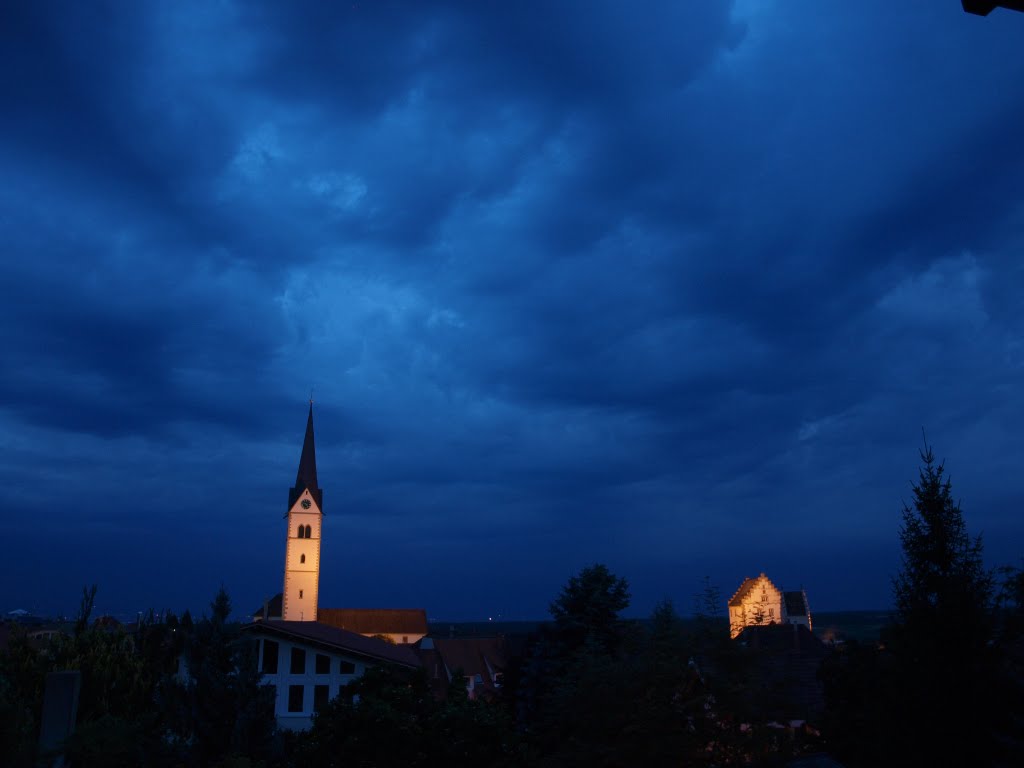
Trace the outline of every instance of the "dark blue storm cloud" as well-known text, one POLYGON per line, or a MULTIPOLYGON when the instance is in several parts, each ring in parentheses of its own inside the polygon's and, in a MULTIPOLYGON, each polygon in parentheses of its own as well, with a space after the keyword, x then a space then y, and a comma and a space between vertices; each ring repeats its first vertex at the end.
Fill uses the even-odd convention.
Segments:
POLYGON ((424 606, 434 618, 538 617, 570 573, 599 560, 632 582, 636 615, 668 595, 685 611, 704 574, 727 592, 760 570, 824 608, 886 606, 899 555, 896 533, 924 429, 951 472, 972 532, 984 532, 990 563, 1018 563, 1024 548, 1021 434, 1024 430, 1024 148, 1024 14, 965 15, 957 3, 836 3, 571 3, 23 3, 0 11, 0 427, 1 609, 71 610, 82 584, 98 582, 101 611, 201 607, 223 582, 243 610, 281 589, 285 502, 299 454, 307 398, 312 389, 326 517, 321 593, 325 606, 424 606))

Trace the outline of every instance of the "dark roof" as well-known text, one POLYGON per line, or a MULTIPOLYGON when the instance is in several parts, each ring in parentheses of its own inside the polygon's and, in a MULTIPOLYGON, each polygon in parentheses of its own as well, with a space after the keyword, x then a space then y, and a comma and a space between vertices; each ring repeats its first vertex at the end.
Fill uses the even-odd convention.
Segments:
POLYGON ((492 673, 503 671, 506 665, 506 657, 503 639, 498 637, 490 638, 459 638, 455 639, 433 638, 433 643, 448 670, 453 673, 459 668, 468 678, 480 673, 486 682, 490 683, 492 673))
POLYGON ((410 647, 402 645, 395 645, 378 639, 365 637, 359 634, 327 625, 320 622, 269 620, 243 626, 243 631, 269 634, 292 640, 303 641, 327 650, 338 651, 376 661, 390 663, 413 668, 419 666, 419 661, 410 647))
MULTIPOLYGON (((267 619, 273 619, 275 618, 280 619, 283 615, 283 593, 278 593, 267 601, 266 605, 267 609, 267 619)), ((263 619, 264 607, 262 604, 258 609, 250 615, 254 620, 258 621, 263 619)))
POLYGON ((428 631, 425 609, 342 609, 320 608, 317 613, 317 622, 364 635, 387 634, 425 635, 428 631))
POLYGON ((416 650, 435 695, 443 700, 451 684, 447 676, 461 670, 468 680, 473 681, 474 696, 493 696, 497 688, 493 676, 505 671, 509 656, 506 638, 501 636, 472 638, 440 638, 427 636, 417 644, 416 650), (475 682, 475 675, 480 675, 481 682, 475 682))
POLYGON ((827 654, 827 649, 823 642, 817 637, 803 624, 786 624, 745 626, 737 638, 751 648, 768 652, 786 652, 808 657, 820 657, 827 654))
POLYGON ((786 614, 790 616, 806 616, 809 612, 803 591, 788 591, 783 593, 783 597, 785 605, 786 614))
POLYGON ((291 508, 304 490, 309 489, 321 512, 323 511, 322 498, 322 490, 318 487, 316 464, 312 403, 311 401, 295 486, 289 492, 288 508, 291 508))

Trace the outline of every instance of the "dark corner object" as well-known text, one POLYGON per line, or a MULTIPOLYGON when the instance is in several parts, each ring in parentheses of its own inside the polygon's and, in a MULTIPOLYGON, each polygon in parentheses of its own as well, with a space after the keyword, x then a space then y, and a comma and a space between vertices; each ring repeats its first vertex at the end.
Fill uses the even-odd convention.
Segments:
POLYGON ((965 12, 978 15, 985 16, 998 7, 1024 12, 1024 0, 962 0, 962 6, 965 12))

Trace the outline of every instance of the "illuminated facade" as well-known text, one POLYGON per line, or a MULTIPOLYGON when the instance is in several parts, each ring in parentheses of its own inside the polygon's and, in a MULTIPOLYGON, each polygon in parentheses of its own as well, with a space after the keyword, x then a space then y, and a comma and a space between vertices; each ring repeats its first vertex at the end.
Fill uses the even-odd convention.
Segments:
POLYGON ((312 406, 311 402, 295 486, 289 491, 282 617, 286 621, 308 621, 313 622, 317 621, 321 534, 322 528, 322 491, 318 486, 317 480, 312 406))
POLYGON ((786 623, 791 624, 802 624, 812 630, 810 613, 805 590, 785 593, 779 588, 762 572, 758 577, 745 579, 728 603, 730 631, 730 637, 735 638, 748 626, 757 626, 786 623))

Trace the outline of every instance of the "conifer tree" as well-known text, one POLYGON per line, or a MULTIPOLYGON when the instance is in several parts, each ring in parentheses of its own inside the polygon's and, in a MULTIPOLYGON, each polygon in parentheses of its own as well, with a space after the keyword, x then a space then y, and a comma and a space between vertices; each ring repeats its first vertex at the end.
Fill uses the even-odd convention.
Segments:
POLYGON ((621 640, 622 624, 619 615, 630 603, 629 585, 625 579, 615 576, 604 564, 595 564, 582 569, 578 575, 572 576, 559 595, 548 607, 563 640, 571 648, 579 647, 588 639, 596 643, 607 651, 612 651, 621 640))
POLYGON ((911 505, 904 504, 900 541, 903 549, 903 568, 893 583, 899 619, 911 631, 919 630, 925 633, 951 629, 967 620, 983 623, 990 612, 993 594, 992 576, 983 567, 981 537, 970 538, 959 504, 953 500, 950 481, 941 463, 936 464, 931 448, 926 444, 921 453, 922 463, 918 483, 913 486, 913 501, 911 505))
POLYGON ((942 463, 937 463, 927 442, 920 452, 922 463, 911 504, 904 504, 900 534, 904 566, 893 582, 897 616, 888 638, 895 663, 892 695, 900 713, 897 739, 904 758, 927 764, 991 764, 992 729, 998 707, 992 696, 999 685, 993 646, 993 578, 983 565, 981 537, 970 537, 959 503, 954 501, 950 482, 942 463))

